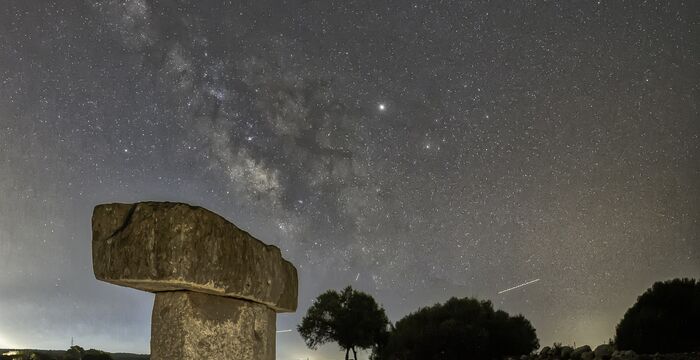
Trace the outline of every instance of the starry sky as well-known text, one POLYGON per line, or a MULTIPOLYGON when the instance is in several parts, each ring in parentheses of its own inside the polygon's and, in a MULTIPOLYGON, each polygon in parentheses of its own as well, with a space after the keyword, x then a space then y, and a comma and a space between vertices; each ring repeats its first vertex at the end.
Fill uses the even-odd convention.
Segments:
MULTIPOLYGON (((94 0, 5 1, 0 12, 0 347, 68 348, 72 336, 77 344, 111 351, 148 352, 153 295, 96 281, 92 272, 90 216, 96 203, 154 200, 180 201, 209 208, 268 243, 279 246, 300 274, 299 312, 278 315, 278 330, 294 329, 315 296, 328 289, 349 285, 374 295, 394 322, 414 310, 456 296, 490 299, 497 308, 531 319, 543 346, 555 342, 597 345, 611 338, 625 310, 655 281, 700 274, 700 1, 566 1, 250 0, 234 1, 94 0), (541 280, 505 293, 498 292, 535 279, 541 280)), ((310 352, 295 331, 278 334, 277 359, 325 359, 342 356, 333 345, 310 352)))

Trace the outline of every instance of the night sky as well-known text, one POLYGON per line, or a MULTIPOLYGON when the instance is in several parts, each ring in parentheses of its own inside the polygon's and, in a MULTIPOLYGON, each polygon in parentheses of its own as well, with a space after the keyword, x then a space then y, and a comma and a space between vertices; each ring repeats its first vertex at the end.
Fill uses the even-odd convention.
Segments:
MULTIPOLYGON (((400 1, 396 0, 160 1, 153 0, 77 1, 4 0, 0 12, 0 347, 69 348, 71 336, 78 345, 114 351, 148 352, 153 295, 96 281, 92 272, 90 217, 96 203, 168 200, 204 206, 270 244, 278 245, 300 273, 299 311, 278 316, 278 330, 293 329, 318 293, 351 285, 376 297, 393 322, 418 308, 447 300, 451 296, 490 299, 496 308, 531 319, 542 344, 599 344, 614 336, 614 327, 638 296, 655 281, 700 275, 700 1, 400 1), (537 279, 541 280, 505 293, 499 291, 537 279)), ((278 334, 277 359, 342 357, 334 344, 312 353, 295 331, 278 334)))

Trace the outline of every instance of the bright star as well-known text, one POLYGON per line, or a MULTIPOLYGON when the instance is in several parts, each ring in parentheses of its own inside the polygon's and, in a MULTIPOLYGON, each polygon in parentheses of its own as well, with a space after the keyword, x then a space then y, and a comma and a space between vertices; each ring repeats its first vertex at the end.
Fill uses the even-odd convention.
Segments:
POLYGON ((378 109, 381 111, 385 111, 387 107, 386 104, 382 103, 378 104, 378 109))

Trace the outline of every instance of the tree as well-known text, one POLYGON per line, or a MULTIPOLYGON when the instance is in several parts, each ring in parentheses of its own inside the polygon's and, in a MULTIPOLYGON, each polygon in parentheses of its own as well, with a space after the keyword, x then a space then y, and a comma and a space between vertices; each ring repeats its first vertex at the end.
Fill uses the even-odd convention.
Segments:
POLYGON ((398 321, 390 335, 386 344, 374 357, 386 360, 469 359, 490 359, 527 354, 540 347, 535 330, 527 319, 520 315, 513 317, 502 311, 494 311, 491 302, 467 298, 461 299, 451 298, 446 303, 420 309, 398 321))
POLYGON ((318 296, 314 303, 308 310, 297 329, 309 348, 314 349, 327 342, 337 342, 340 347, 345 350, 345 359, 348 360, 350 351, 354 352, 352 358, 357 359, 356 350, 374 348, 385 335, 389 322, 384 310, 376 303, 372 296, 355 290, 348 286, 340 293, 330 290, 318 296))
POLYGON ((67 360, 80 360, 82 359, 85 352, 85 351, 82 347, 75 345, 76 346, 71 346, 66 352, 64 359, 67 360))
POLYGON ((113 359, 111 355, 102 351, 93 349, 92 349, 85 351, 84 356, 83 354, 82 360, 111 360, 113 359))
POLYGON ((654 283, 651 288, 641 295, 633 306, 629 308, 616 328, 615 343, 620 350, 632 350, 638 353, 664 353, 700 351, 700 281, 686 278, 654 283))

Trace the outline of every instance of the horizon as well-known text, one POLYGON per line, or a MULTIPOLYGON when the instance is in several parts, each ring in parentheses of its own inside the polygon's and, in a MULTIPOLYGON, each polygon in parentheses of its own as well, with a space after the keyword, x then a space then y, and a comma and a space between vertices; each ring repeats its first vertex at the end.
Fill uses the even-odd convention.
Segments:
MULTIPOLYGON (((302 348, 301 355, 283 358, 277 357, 279 359, 295 359, 307 357, 311 359, 324 359, 333 358, 340 351, 337 345, 332 344, 323 345, 317 350, 313 351, 305 349, 307 352, 305 356, 302 348)), ((609 339, 614 338, 614 327, 609 333, 606 340, 602 340, 597 343, 581 342, 574 340, 570 342, 566 342, 555 339, 550 342, 544 342, 540 338, 540 345, 538 349, 558 343, 564 346, 568 346, 579 347, 587 344, 593 348, 598 345, 603 344, 607 344, 609 339)), ((7 346, 0 337, 0 349, 17 350, 62 351, 71 347, 70 341, 77 340, 71 336, 68 346, 64 348, 57 347, 55 348, 43 348, 27 346, 7 346)), ((79 341, 75 341, 75 345, 83 347, 85 349, 95 349, 109 352, 110 353, 125 353, 137 355, 149 355, 151 351, 145 352, 136 352, 123 349, 121 350, 117 349, 101 348, 93 346, 80 344, 79 341)), ((283 335, 289 332, 297 333, 295 326, 294 328, 281 331, 277 329, 277 336, 283 335)), ((401 315, 399 318, 419 310, 419 309, 437 304, 437 303, 433 303, 420 306, 406 314, 401 315)), ((650 289, 652 284, 638 293, 635 299, 643 294, 646 290, 650 289)), ((492 299, 473 297, 478 300, 485 301, 489 301, 493 303, 492 299)), ((361 350, 357 353, 367 355, 368 351, 361 350)), ((656 282, 671 280, 670 278, 657 280, 656 282)), ((124 288, 130 291, 134 291, 140 294, 142 293, 128 288, 124 288)), ((394 320, 390 319, 390 321, 393 325, 398 319, 394 320)), ((605 338, 605 335, 598 334, 596 336, 605 338)), ((501 310, 494 304, 494 310, 501 310)), ((277 316, 285 316, 286 314, 282 313, 277 316)), ((438 302, 443 303, 449 299, 438 302)), ((146 341, 150 341, 150 335, 146 341)), ((621 321, 623 313, 619 318, 621 321)), ((515 290, 521 286, 516 286, 515 290)), ((519 313, 513 315, 523 315, 519 313)), ((337 289, 344 288, 342 286, 337 289)), ((634 300, 629 306, 633 304, 634 300)))

